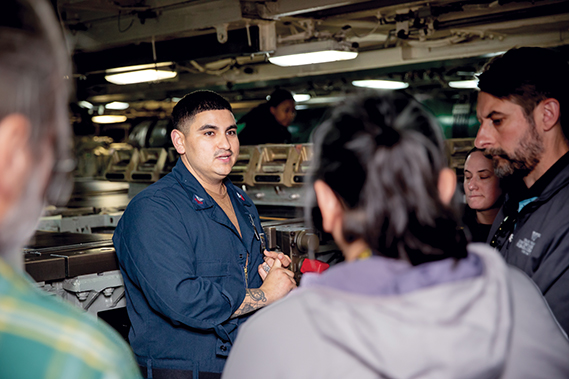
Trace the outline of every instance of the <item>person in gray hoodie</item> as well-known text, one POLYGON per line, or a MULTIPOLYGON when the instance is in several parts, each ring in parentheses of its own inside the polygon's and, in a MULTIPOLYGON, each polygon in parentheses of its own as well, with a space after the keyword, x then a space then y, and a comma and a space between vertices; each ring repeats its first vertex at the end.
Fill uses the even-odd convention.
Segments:
POLYGON ((332 234, 346 260, 321 274, 304 274, 299 288, 280 301, 258 312, 241 329, 227 362, 222 378, 422 378, 569 378, 569 343, 536 286, 521 270, 508 266, 495 250, 484 244, 467 244, 452 210, 456 181, 455 173, 446 166, 441 130, 431 116, 414 100, 400 93, 383 94, 367 93, 351 99, 336 109, 314 134, 314 155, 311 179, 308 184, 315 197, 306 211, 316 226, 332 234))

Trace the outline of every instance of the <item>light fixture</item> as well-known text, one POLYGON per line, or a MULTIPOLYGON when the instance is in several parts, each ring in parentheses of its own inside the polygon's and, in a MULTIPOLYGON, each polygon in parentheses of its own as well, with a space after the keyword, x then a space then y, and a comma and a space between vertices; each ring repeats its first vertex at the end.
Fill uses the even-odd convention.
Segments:
POLYGON ((481 56, 484 58, 490 58, 496 56, 502 55, 506 53, 506 51, 500 51, 496 52, 488 53, 481 56))
POLYGON ((78 104, 81 107, 87 109, 93 109, 93 104, 89 103, 91 102, 86 101, 82 100, 84 101, 79 101, 78 104))
POLYGON ((95 123, 101 124, 105 124, 118 123, 123 122, 127 120, 127 117, 122 115, 98 115, 92 117, 92 121, 95 123))
POLYGON ((106 109, 117 110, 124 110, 128 108, 129 108, 129 103, 123 102, 114 101, 110 103, 107 103, 105 106, 106 109))
POLYGON ((451 81, 447 84, 452 88, 463 89, 474 89, 478 87, 478 80, 464 80, 460 81, 451 81))
POLYGON ((354 59, 358 56, 358 52, 354 50, 350 44, 340 42, 333 40, 296 44, 278 47, 276 51, 269 57, 269 61, 274 64, 280 66, 294 66, 323 63, 345 60, 354 59))
POLYGON ((306 94, 298 93, 299 94, 294 94, 293 97, 295 102, 303 102, 307 101, 311 99, 311 95, 310 94, 306 94))
POLYGON ((404 89, 409 87, 409 84, 404 82, 399 81, 381 80, 355 80, 357 81, 352 81, 352 85, 358 87, 378 89, 387 89, 391 90, 404 89))
POLYGON ((110 69, 106 70, 105 79, 113 84, 122 85, 158 81, 173 78, 177 76, 177 71, 157 69, 160 67, 164 67, 172 65, 172 62, 160 62, 162 63, 157 63, 123 67, 110 69))

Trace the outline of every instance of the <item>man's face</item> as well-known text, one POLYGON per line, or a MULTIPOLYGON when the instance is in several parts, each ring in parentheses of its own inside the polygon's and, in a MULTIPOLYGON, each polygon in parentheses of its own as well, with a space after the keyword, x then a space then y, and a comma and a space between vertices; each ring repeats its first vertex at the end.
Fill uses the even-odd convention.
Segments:
POLYGON ((296 113, 295 106, 295 102, 292 100, 284 100, 276 107, 270 107, 270 110, 273 115, 278 123, 285 127, 290 126, 295 117, 296 113))
POLYGON ((218 183, 228 175, 236 161, 239 153, 239 144, 234 116, 229 110, 214 110, 197 113, 189 125, 185 125, 186 131, 181 140, 182 146, 177 148, 179 154, 185 154, 185 160, 191 173, 201 182, 218 183))
POLYGON ((485 157, 482 152, 476 151, 469 155, 465 163, 464 172, 464 189, 467 203, 470 208, 474 210, 482 211, 494 208, 502 193, 499 180, 495 175, 491 160, 485 157))
POLYGON ((522 107, 508 100, 498 98, 481 91, 478 96, 477 115, 480 125, 475 142, 477 148, 485 150, 485 155, 492 156, 495 173, 500 178, 511 175, 515 172, 520 173, 524 177, 534 170, 539 162, 544 149, 542 140, 533 121, 533 114, 531 123, 525 116, 522 107))

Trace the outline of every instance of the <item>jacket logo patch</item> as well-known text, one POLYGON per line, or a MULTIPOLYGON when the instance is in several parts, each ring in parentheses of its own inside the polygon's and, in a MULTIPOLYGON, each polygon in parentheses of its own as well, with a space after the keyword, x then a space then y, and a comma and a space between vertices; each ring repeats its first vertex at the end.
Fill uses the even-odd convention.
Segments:
POLYGON ((245 201, 244 197, 238 192, 237 191, 237 195, 239 198, 240 199, 243 201, 245 201))
POLYGON ((536 239, 537 239, 541 237, 541 234, 537 232, 533 231, 532 230, 532 234, 531 238, 533 242, 534 241, 535 243, 536 239))
POLYGON ((530 240, 526 238, 522 239, 524 240, 521 239, 517 241, 516 246, 520 249, 522 253, 529 256, 531 253, 535 245, 535 242, 530 240))
POLYGON ((194 197, 194 201, 198 204, 202 205, 203 204, 203 200, 205 199, 201 198, 195 194, 194 197))

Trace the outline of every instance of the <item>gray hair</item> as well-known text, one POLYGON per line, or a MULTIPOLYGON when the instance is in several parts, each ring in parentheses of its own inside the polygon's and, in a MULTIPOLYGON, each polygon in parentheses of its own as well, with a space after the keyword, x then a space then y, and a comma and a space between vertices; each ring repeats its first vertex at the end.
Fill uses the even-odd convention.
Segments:
POLYGON ((46 0, 4 0, 0 17, 0 120, 11 114, 17 113, 26 116, 31 124, 30 142, 33 147, 46 138, 54 139, 56 152, 59 157, 68 154, 70 141, 70 127, 68 119, 68 106, 70 82, 70 62, 61 32, 52 8, 46 0))

